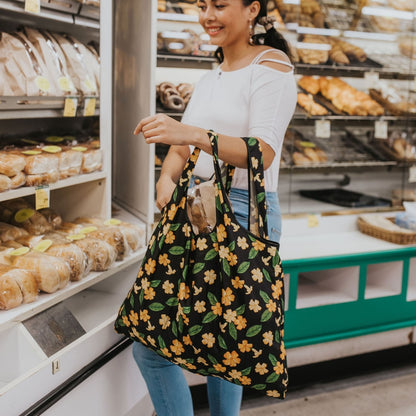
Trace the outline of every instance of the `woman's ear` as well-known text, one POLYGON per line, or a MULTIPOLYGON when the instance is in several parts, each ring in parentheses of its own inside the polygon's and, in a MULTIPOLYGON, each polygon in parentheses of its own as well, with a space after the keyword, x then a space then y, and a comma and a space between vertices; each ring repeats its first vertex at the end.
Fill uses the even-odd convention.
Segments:
POLYGON ((255 19, 258 15, 260 11, 261 7, 260 2, 256 0, 257 1, 254 1, 248 6, 249 10, 249 18, 251 21, 255 19))

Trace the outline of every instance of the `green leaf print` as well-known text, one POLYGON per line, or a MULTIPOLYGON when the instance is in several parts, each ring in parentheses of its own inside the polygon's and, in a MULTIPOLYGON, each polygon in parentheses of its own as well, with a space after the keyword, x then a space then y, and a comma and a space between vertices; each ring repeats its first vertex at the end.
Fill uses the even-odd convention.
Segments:
POLYGON ((251 249, 249 253, 249 259, 254 259, 258 253, 258 251, 256 249, 252 248, 251 249))
POLYGON ((218 364, 218 361, 214 358, 216 357, 214 357, 210 354, 206 355, 208 356, 208 358, 211 362, 211 363, 215 365, 216 364, 218 364))
POLYGON ((272 316, 272 312, 268 311, 270 310, 265 310, 262 314, 261 318, 261 322, 265 322, 269 320, 272 316))
POLYGON ((191 306, 186 306, 182 308, 184 309, 183 310, 184 314, 189 314, 191 310, 191 306))
POLYGON ((156 303, 153 303, 149 305, 149 309, 153 311, 160 311, 164 309, 166 307, 163 304, 155 302, 156 303))
POLYGON ((159 334, 158 339, 159 345, 161 349, 167 348, 166 347, 166 345, 162 337, 159 334))
POLYGON ((274 383, 278 380, 279 376, 279 375, 274 372, 274 373, 271 374, 267 377, 266 382, 269 383, 274 383))
POLYGON ((194 274, 196 274, 203 270, 205 267, 206 266, 205 263, 195 263, 193 267, 192 272, 194 274))
POLYGON ((210 312, 203 318, 202 323, 207 323, 211 322, 217 318, 217 315, 212 312, 210 312))
POLYGON ((243 304, 237 308, 236 311, 237 315, 241 315, 244 314, 245 310, 245 304, 243 304))
POLYGON ((257 141, 255 138, 251 137, 250 137, 248 141, 248 145, 251 146, 255 146, 257 141))
POLYGON ((246 375, 250 374, 252 368, 250 367, 247 368, 241 371, 241 374, 244 376, 248 376, 246 375))
POLYGON ((216 209, 222 213, 222 209, 220 200, 218 199, 220 198, 216 198, 216 209))
POLYGON ((156 238, 155 241, 154 241, 150 250, 151 254, 153 255, 157 242, 156 238))
POLYGON ((235 248, 235 241, 232 241, 229 245, 228 247, 230 252, 233 252, 235 248))
POLYGON ((132 296, 131 295, 129 301, 132 308, 134 308, 134 297, 132 296))
POLYGON ((178 329, 179 333, 181 333, 182 335, 183 329, 183 317, 181 316, 179 316, 178 323, 178 329))
POLYGON ((261 290, 259 291, 260 295, 265 303, 267 304, 270 300, 270 298, 267 293, 261 290))
POLYGON ((202 330, 203 326, 201 325, 195 325, 191 327, 188 332, 190 336, 193 336, 197 334, 202 330))
POLYGON ((158 246, 159 246, 159 248, 160 250, 163 245, 166 237, 164 234, 163 236, 160 237, 162 238, 160 238, 158 246))
POLYGON ((211 238, 213 243, 216 243, 217 241, 217 237, 215 233, 213 233, 212 235, 211 233, 211 238))
POLYGON ((275 333, 275 337, 274 337, 276 342, 280 342, 280 335, 278 330, 276 330, 275 333))
POLYGON ((272 264, 274 268, 279 262, 280 258, 278 254, 276 253, 277 254, 273 257, 272 264))
POLYGON ((180 246, 175 246, 169 249, 169 253, 173 255, 182 255, 184 253, 185 249, 184 247, 180 246))
POLYGON ((258 194, 257 195, 257 202, 259 203, 263 201, 265 197, 265 193, 263 192, 258 194))
POLYGON ((258 384, 251 386, 251 387, 257 390, 262 390, 266 389, 266 384, 258 384))
POLYGON ((182 273, 183 278, 186 279, 188 272, 188 265, 185 265, 185 266, 182 273))
POLYGON ((172 321, 172 332, 176 338, 178 336, 177 325, 175 321, 172 321))
POLYGON ((245 262, 241 263, 239 267, 238 268, 237 272, 238 274, 242 274, 246 272, 250 266, 250 262, 246 261, 248 262, 245 262))
POLYGON ((169 306, 177 306, 178 304, 178 298, 176 297, 172 297, 170 298, 166 301, 166 304, 169 306))
POLYGON ((208 371, 209 374, 216 374, 219 372, 213 368, 209 368, 208 371))
POLYGON ((229 332, 231 337, 235 340, 237 340, 237 330, 234 323, 230 322, 232 323, 229 323, 229 332))
POLYGON ((176 201, 177 198, 178 188, 175 188, 174 192, 172 197, 173 201, 176 201))
POLYGON ((122 319, 118 319, 117 321, 117 325, 115 326, 120 327, 125 327, 125 325, 122 319))
POLYGON ((216 297, 212 292, 209 292, 208 291, 207 296, 211 305, 214 306, 218 303, 218 301, 216 297))
POLYGON ((270 275, 266 269, 264 267, 262 270, 263 274, 267 281, 271 283, 272 281, 270 275))
POLYGON ((139 295, 139 303, 142 304, 143 304, 144 295, 144 291, 142 288, 139 295))
POLYGON ((257 335, 257 334, 261 332, 262 328, 262 326, 260 325, 255 325, 251 327, 247 330, 246 336, 249 337, 253 337, 257 335))
POLYGON ((269 357, 269 359, 273 366, 275 366, 276 365, 278 361, 276 357, 272 354, 270 352, 269 357))
POLYGON ((153 280, 152 282, 151 280, 150 286, 153 287, 158 287, 161 282, 161 280, 153 280))
POLYGON ((230 276, 230 267, 228 261, 226 259, 222 259, 223 267, 223 269, 227 276, 230 276))
POLYGON ((217 256, 218 252, 214 249, 210 249, 212 250, 209 250, 205 256, 204 260, 206 261, 214 259, 217 256))
POLYGON ((178 223, 176 224, 172 224, 169 229, 169 230, 173 231, 177 231, 183 224, 178 223))
POLYGON ((224 349, 227 350, 228 348, 222 336, 220 335, 219 334, 217 338, 218 340, 219 346, 224 349))

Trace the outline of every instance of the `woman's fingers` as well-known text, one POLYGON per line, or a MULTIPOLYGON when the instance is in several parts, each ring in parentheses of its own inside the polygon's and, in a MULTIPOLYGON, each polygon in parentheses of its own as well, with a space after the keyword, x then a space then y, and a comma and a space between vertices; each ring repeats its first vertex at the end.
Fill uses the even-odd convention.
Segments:
POLYGON ((146 125, 156 120, 156 116, 150 116, 141 120, 134 130, 134 134, 136 135, 140 133, 146 125))

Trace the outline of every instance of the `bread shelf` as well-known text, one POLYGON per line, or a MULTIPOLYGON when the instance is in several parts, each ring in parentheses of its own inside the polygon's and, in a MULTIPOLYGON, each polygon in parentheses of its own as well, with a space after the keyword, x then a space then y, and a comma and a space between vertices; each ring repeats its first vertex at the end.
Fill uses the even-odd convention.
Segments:
POLYGON ((157 15, 157 19, 160 21, 168 21, 194 23, 198 23, 198 16, 196 15, 191 15, 176 13, 172 13, 158 12, 157 15))
POLYGON ((4 311, 0 311, 0 332, 5 329, 34 315, 86 289, 134 264, 139 262, 143 258, 146 248, 142 248, 128 257, 123 261, 115 262, 113 266, 106 271, 102 272, 92 272, 79 282, 71 282, 64 288, 52 294, 40 293, 36 301, 28 304, 24 304, 10 310, 4 311))
POLYGON ((198 56, 166 54, 162 53, 157 53, 157 67, 171 67, 175 68, 180 67, 185 68, 208 69, 212 69, 213 65, 215 62, 215 57, 210 57, 198 56))

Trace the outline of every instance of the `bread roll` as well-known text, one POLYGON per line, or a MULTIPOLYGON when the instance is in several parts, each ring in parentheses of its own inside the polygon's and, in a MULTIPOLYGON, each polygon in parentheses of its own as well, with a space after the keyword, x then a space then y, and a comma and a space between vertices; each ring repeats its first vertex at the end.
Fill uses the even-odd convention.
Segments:
POLYGON ((54 210, 50 208, 44 208, 37 211, 43 216, 44 216, 47 222, 52 225, 53 228, 55 229, 61 226, 63 222, 62 217, 54 210))
POLYGON ((38 295, 39 289, 37 282, 32 272, 22 269, 15 268, 9 273, 13 273, 13 276, 20 288, 23 296, 23 303, 30 303, 36 300, 38 295))
POLYGON ((0 175, 0 192, 2 192, 10 189, 12 183, 9 177, 5 175, 1 174, 0 175))
POLYGON ((10 177, 11 184, 10 187, 10 189, 15 189, 25 185, 26 183, 26 176, 24 172, 20 172, 15 175, 16 176, 10 177))
POLYGON ((23 295, 21 291, 20 287, 14 278, 9 273, 5 273, 0 276, 0 309, 5 310, 13 308, 19 306, 23 301, 23 295))
POLYGON ((59 155, 56 154, 40 153, 38 154, 32 154, 26 155, 25 173, 29 175, 46 174, 51 172, 55 172, 59 170, 59 155))
POLYGON ((22 171, 25 167, 26 162, 24 156, 2 151, 0 154, 0 174, 5 175, 9 177, 13 177, 22 171))
POLYGON ((26 175, 26 186, 36 186, 45 185, 53 183, 55 183, 60 179, 60 175, 58 170, 54 170, 47 173, 37 174, 32 174, 26 175))
POLYGON ((82 153, 83 157, 83 160, 81 170, 82 173, 90 173, 101 169, 102 167, 103 157, 102 150, 100 149, 90 149, 82 153))
POLYGON ((91 265, 91 271, 102 271, 106 270, 115 262, 117 255, 117 250, 105 241, 94 238, 87 237, 82 239, 74 241, 74 244, 81 248, 88 258, 91 265))
POLYGON ((19 238, 24 237, 30 235, 27 231, 22 228, 17 227, 10 224, 0 222, 0 241, 2 242, 6 242, 12 240, 16 240, 19 238))

